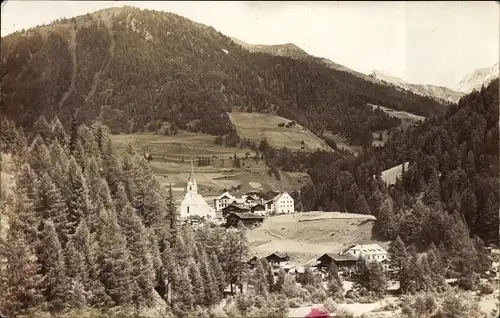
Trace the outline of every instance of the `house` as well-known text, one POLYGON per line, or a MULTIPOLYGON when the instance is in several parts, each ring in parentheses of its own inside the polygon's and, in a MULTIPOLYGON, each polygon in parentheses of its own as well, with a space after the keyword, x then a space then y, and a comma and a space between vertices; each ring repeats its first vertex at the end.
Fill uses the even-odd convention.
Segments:
POLYGON ((265 209, 265 213, 268 214, 274 213, 274 200, 272 199, 269 200, 264 202, 265 209))
POLYGON ((348 254, 352 255, 357 258, 361 256, 368 261, 376 261, 381 262, 389 258, 389 253, 377 244, 368 244, 366 245, 362 244, 358 244, 349 247, 341 254, 348 254))
POLYGON ((292 197, 285 191, 279 194, 273 199, 274 209, 274 213, 277 214, 287 214, 295 212, 294 201, 292 197))
POLYGON ((338 253, 337 254, 333 253, 325 253, 316 260, 320 263, 316 266, 326 271, 331 266, 332 262, 336 265, 339 271, 345 274, 355 270, 357 262, 357 257, 352 255, 348 254, 343 255, 338 253))
POLYGON ((261 204, 256 204, 250 208, 251 212, 254 213, 264 216, 266 215, 266 209, 265 205, 261 204))
POLYGON ((226 226, 229 227, 237 227, 239 222, 241 221, 246 227, 252 227, 260 225, 263 222, 264 218, 263 216, 249 212, 238 213, 236 212, 230 212, 226 217, 226 226))
POLYGON ((269 264, 281 266, 283 266, 289 263, 290 259, 289 255, 285 253, 278 252, 274 252, 266 257, 266 261, 267 260, 269 264))
POLYGON ((229 193, 230 192, 226 192, 221 195, 215 198, 214 201, 215 212, 220 212, 232 202, 232 201, 236 198, 229 193))
POLYGON ((257 204, 259 204, 261 203, 261 199, 259 197, 251 195, 243 195, 242 198, 244 200, 244 204, 249 207, 251 207, 257 204))
POLYGON ((187 219, 188 217, 195 216, 205 219, 216 219, 216 214, 213 208, 208 205, 202 195, 198 193, 198 189, 196 180, 194 176, 193 164, 191 161, 191 170, 190 175, 188 180, 184 197, 180 205, 179 209, 181 219, 187 219))
POLYGON ((250 208, 239 205, 233 204, 231 204, 222 209, 222 217, 225 218, 226 218, 229 213, 234 213, 232 212, 239 213, 244 213, 251 212, 250 208))

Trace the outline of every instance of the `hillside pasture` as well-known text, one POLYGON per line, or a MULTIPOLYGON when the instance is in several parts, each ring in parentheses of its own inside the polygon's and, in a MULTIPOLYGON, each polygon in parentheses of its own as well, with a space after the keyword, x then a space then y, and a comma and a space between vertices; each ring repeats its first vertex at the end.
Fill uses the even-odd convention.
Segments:
POLYGON ((128 144, 132 145, 140 155, 149 152, 152 156, 150 166, 162 185, 166 186, 171 185, 174 195, 178 202, 182 199, 182 195, 191 170, 191 160, 193 161, 194 173, 201 192, 209 204, 213 204, 212 199, 226 190, 239 186, 242 193, 253 190, 262 191, 285 189, 290 191, 301 188, 305 183, 310 182, 307 173, 295 173, 281 172, 281 181, 269 176, 268 169, 263 160, 255 161, 255 152, 249 149, 244 149, 225 147, 214 144, 214 136, 198 133, 182 132, 176 135, 169 136, 151 133, 119 135, 112 135, 113 145, 119 154, 124 153, 128 144), (206 166, 198 166, 198 161, 200 157, 210 158, 210 164, 206 166), (235 153, 241 162, 241 168, 233 167, 233 157, 235 153))
POLYGON ((422 121, 426 119, 426 117, 414 114, 404 111, 400 111, 389 108, 382 106, 370 104, 367 104, 370 106, 374 109, 379 109, 383 111, 390 116, 393 117, 401 119, 404 123, 414 123, 422 121))
POLYGON ((376 243, 387 249, 387 243, 375 241, 372 237, 372 229, 374 222, 374 217, 370 215, 364 215, 333 212, 305 212, 296 214, 272 216, 265 219, 261 227, 249 230, 248 235, 251 252, 258 257, 264 257, 276 251, 289 253, 292 263, 303 263, 319 257, 324 253, 337 253, 353 244, 363 244, 376 243))
POLYGON ((330 151, 333 151, 322 139, 315 135, 307 129, 297 124, 291 127, 278 127, 279 124, 287 124, 291 120, 270 114, 235 112, 228 113, 228 114, 240 137, 259 142, 265 138, 271 147, 279 149, 285 147, 291 150, 300 150, 312 152, 318 149, 330 151))
POLYGON ((346 138, 338 134, 333 134, 329 132, 323 134, 323 137, 328 139, 334 141, 337 146, 338 149, 343 150, 341 149, 346 150, 350 152, 355 155, 356 155, 361 152, 362 148, 362 147, 349 144, 346 138))
MULTIPOLYGON (((384 182, 389 185, 392 185, 396 183, 396 180, 402 176, 403 164, 392 167, 392 168, 385 170, 381 173, 381 177, 384 182)), ((404 165, 405 171, 406 169, 407 171, 409 162, 405 162, 404 165)))

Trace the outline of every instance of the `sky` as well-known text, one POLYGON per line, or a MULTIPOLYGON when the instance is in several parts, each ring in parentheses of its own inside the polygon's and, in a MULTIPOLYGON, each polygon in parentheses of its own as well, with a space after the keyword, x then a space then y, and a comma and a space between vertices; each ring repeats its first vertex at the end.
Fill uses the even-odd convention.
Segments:
POLYGON ((21 29, 49 23, 60 18, 67 18, 106 8, 127 5, 176 13, 197 22, 212 26, 224 34, 252 44, 273 44, 294 43, 310 54, 326 58, 355 70, 366 73, 376 70, 401 78, 411 83, 440 85, 452 88, 466 75, 479 68, 488 67, 499 61, 500 33, 500 6, 498 2, 455 1, 451 2, 380 2, 246 1, 140 1, 37 1, 9 0, 2 2, 1 19, 1 31, 3 36, 21 29))

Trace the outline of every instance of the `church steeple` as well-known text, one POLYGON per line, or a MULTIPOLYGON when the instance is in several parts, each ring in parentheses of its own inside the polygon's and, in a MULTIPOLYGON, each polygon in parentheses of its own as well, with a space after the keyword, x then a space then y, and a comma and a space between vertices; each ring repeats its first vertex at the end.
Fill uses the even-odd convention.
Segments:
POLYGON ((187 185, 187 190, 186 188, 187 193, 193 193, 197 194, 197 183, 195 178, 194 175, 193 161, 191 159, 191 169, 187 185))

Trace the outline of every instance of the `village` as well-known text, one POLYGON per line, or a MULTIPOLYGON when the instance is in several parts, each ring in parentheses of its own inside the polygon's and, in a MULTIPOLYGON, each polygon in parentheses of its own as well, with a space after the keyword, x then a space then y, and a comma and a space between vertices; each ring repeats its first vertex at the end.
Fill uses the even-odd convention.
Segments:
MULTIPOLYGON (((265 193, 254 192, 232 194, 226 191, 213 199, 213 206, 208 203, 199 191, 192 163, 191 170, 182 200, 177 210, 182 223, 197 227, 207 224, 224 227, 228 230, 243 225, 250 230, 260 228, 265 221, 287 215, 294 217, 312 213, 296 211, 294 199, 287 191, 269 191, 265 193)), ((337 252, 320 252, 314 257, 306 261, 295 259, 286 251, 279 250, 265 254, 251 251, 246 263, 251 271, 255 271, 257 262, 263 260, 267 262, 271 268, 275 280, 277 280, 280 271, 295 278, 296 282, 304 281, 308 275, 320 280, 322 285, 326 287, 332 267, 338 270, 338 276, 342 281, 343 296, 348 298, 352 297, 360 258, 364 259, 368 263, 377 262, 383 270, 387 279, 385 291, 389 297, 397 296, 401 288, 397 278, 400 268, 395 268, 390 261, 391 254, 378 244, 360 242, 348 246, 337 252)), ((228 296, 237 293, 245 293, 254 287, 249 284, 242 284, 239 288, 227 287, 225 292, 228 296)), ((499 279, 497 268, 499 262, 492 262, 491 273, 495 280, 499 279)), ((445 279, 448 285, 453 286, 457 284, 457 279, 445 279)), ((497 250, 489 251, 493 254, 499 254, 497 250)), ((319 309, 311 307, 312 313, 319 309)), ((376 221, 371 215, 369 221, 376 221)))
MULTIPOLYGON (((247 193, 237 197, 226 191, 214 199, 212 208, 198 191, 198 185, 194 173, 193 166, 191 162, 191 172, 186 187, 184 197, 178 208, 180 217, 183 223, 188 223, 194 225, 200 225, 207 222, 230 228, 237 227, 240 222, 247 228, 254 228, 260 226, 265 219, 280 215, 296 214, 294 200, 287 191, 261 194, 256 192, 247 193)), ((295 262, 286 252, 277 251, 263 257, 273 268, 276 276, 280 267, 287 273, 292 274, 299 278, 308 268, 323 279, 333 262, 339 271, 339 276, 346 280, 352 278, 357 266, 358 258, 363 257, 366 261, 378 261, 389 277, 393 276, 394 269, 390 267, 389 254, 386 250, 377 244, 354 244, 337 253, 325 253, 302 264, 295 262)), ((250 268, 254 268, 255 263, 259 258, 253 254, 247 261, 250 268)))

